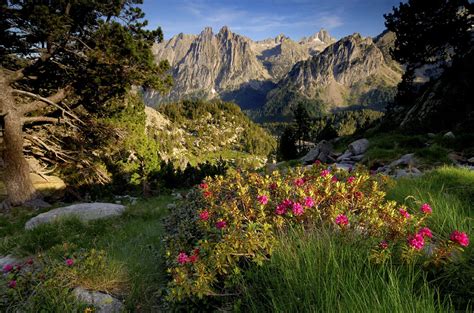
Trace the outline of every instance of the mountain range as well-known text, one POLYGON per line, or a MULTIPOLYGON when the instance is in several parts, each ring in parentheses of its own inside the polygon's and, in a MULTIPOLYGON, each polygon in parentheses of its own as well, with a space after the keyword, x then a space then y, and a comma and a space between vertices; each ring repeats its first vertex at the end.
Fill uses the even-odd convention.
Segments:
POLYGON ((174 79, 174 86, 168 94, 161 95, 153 91, 144 91, 144 98, 148 105, 155 106, 185 98, 219 98, 239 104, 242 109, 256 112, 268 119, 279 119, 291 116, 291 112, 298 103, 304 103, 310 111, 319 112, 344 108, 356 105, 368 107, 383 108, 393 97, 402 72, 401 67, 392 60, 388 52, 394 40, 392 33, 385 33, 375 38, 364 37, 356 33, 336 41, 324 28, 311 36, 295 41, 282 34, 262 41, 255 41, 231 31, 228 27, 224 27, 215 35, 209 26, 198 35, 180 34, 153 46, 153 53, 157 62, 166 59, 170 64, 171 68, 170 72, 174 79))

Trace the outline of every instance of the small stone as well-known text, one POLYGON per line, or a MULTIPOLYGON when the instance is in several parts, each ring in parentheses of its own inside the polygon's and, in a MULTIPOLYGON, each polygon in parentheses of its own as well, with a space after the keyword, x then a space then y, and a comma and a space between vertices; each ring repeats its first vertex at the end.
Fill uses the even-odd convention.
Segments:
POLYGON ((349 159, 352 155, 352 153, 348 150, 347 150, 335 160, 338 162, 339 162, 345 159, 349 159))
POLYGON ((471 164, 474 164, 474 157, 472 157, 468 159, 467 162, 471 164))
POLYGON ((174 203, 170 203, 168 204, 167 205, 167 209, 172 209, 176 208, 176 204, 174 203))
POLYGON ((426 135, 430 138, 435 138, 436 136, 437 135, 433 133, 429 133, 426 135))
POLYGON ((357 162, 361 161, 364 157, 364 155, 362 154, 360 155, 352 156, 350 159, 357 162))
POLYGON ((89 291, 80 287, 76 287, 73 292, 74 296, 80 301, 93 306, 97 309, 95 312, 102 313, 118 313, 123 311, 124 307, 122 303, 117 299, 105 293, 89 291))
POLYGON ((397 160, 396 160, 391 163, 390 163, 389 167, 395 167, 401 165, 412 165, 416 163, 416 159, 415 158, 414 153, 410 153, 412 154, 406 154, 401 157, 397 160))

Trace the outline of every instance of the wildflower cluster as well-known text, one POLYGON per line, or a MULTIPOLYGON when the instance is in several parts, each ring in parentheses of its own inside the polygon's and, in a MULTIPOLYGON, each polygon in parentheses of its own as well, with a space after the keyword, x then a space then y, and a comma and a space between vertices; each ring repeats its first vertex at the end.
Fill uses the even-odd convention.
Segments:
POLYGON ((434 210, 428 204, 424 204, 417 210, 386 200, 384 189, 388 178, 378 175, 372 175, 360 170, 346 172, 316 164, 309 168, 290 169, 285 175, 275 171, 271 176, 233 170, 228 172, 227 176, 208 179, 189 193, 181 205, 172 211, 166 222, 167 236, 165 240, 167 251, 167 264, 170 277, 168 299, 174 301, 196 296, 200 297, 228 293, 239 279, 245 264, 252 263, 260 265, 270 257, 277 239, 276 234, 292 225, 302 224, 313 227, 328 225, 336 232, 360 236, 375 243, 372 259, 379 263, 398 251, 403 251, 402 258, 410 259, 426 250, 429 242, 432 257, 448 259, 452 250, 467 246, 469 242, 467 234, 457 231, 452 234, 449 240, 436 239, 425 223, 434 210), (393 249, 396 245, 402 249, 393 249))

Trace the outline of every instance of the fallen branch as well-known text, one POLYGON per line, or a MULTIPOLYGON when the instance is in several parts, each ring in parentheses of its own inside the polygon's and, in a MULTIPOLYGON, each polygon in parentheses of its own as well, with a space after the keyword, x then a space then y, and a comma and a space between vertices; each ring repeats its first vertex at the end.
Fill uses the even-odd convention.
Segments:
POLYGON ((36 117, 28 117, 22 118, 22 122, 23 124, 27 124, 39 122, 52 123, 56 124, 61 123, 61 122, 60 118, 48 117, 43 116, 40 116, 36 117))

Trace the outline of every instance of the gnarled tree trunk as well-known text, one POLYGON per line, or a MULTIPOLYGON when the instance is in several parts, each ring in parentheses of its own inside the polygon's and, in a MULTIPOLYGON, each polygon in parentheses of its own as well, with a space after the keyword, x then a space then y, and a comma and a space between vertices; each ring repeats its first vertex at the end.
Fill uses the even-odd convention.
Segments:
POLYGON ((8 195, 7 200, 13 205, 20 205, 35 198, 37 194, 29 175, 29 166, 23 154, 23 139, 22 122, 23 114, 20 109, 19 105, 15 105, 15 100, 12 94, 12 89, 6 76, 2 70, 0 70, 0 114, 3 115, 3 137, 5 147, 3 151, 3 157, 5 169, 3 179, 5 183, 8 195))

